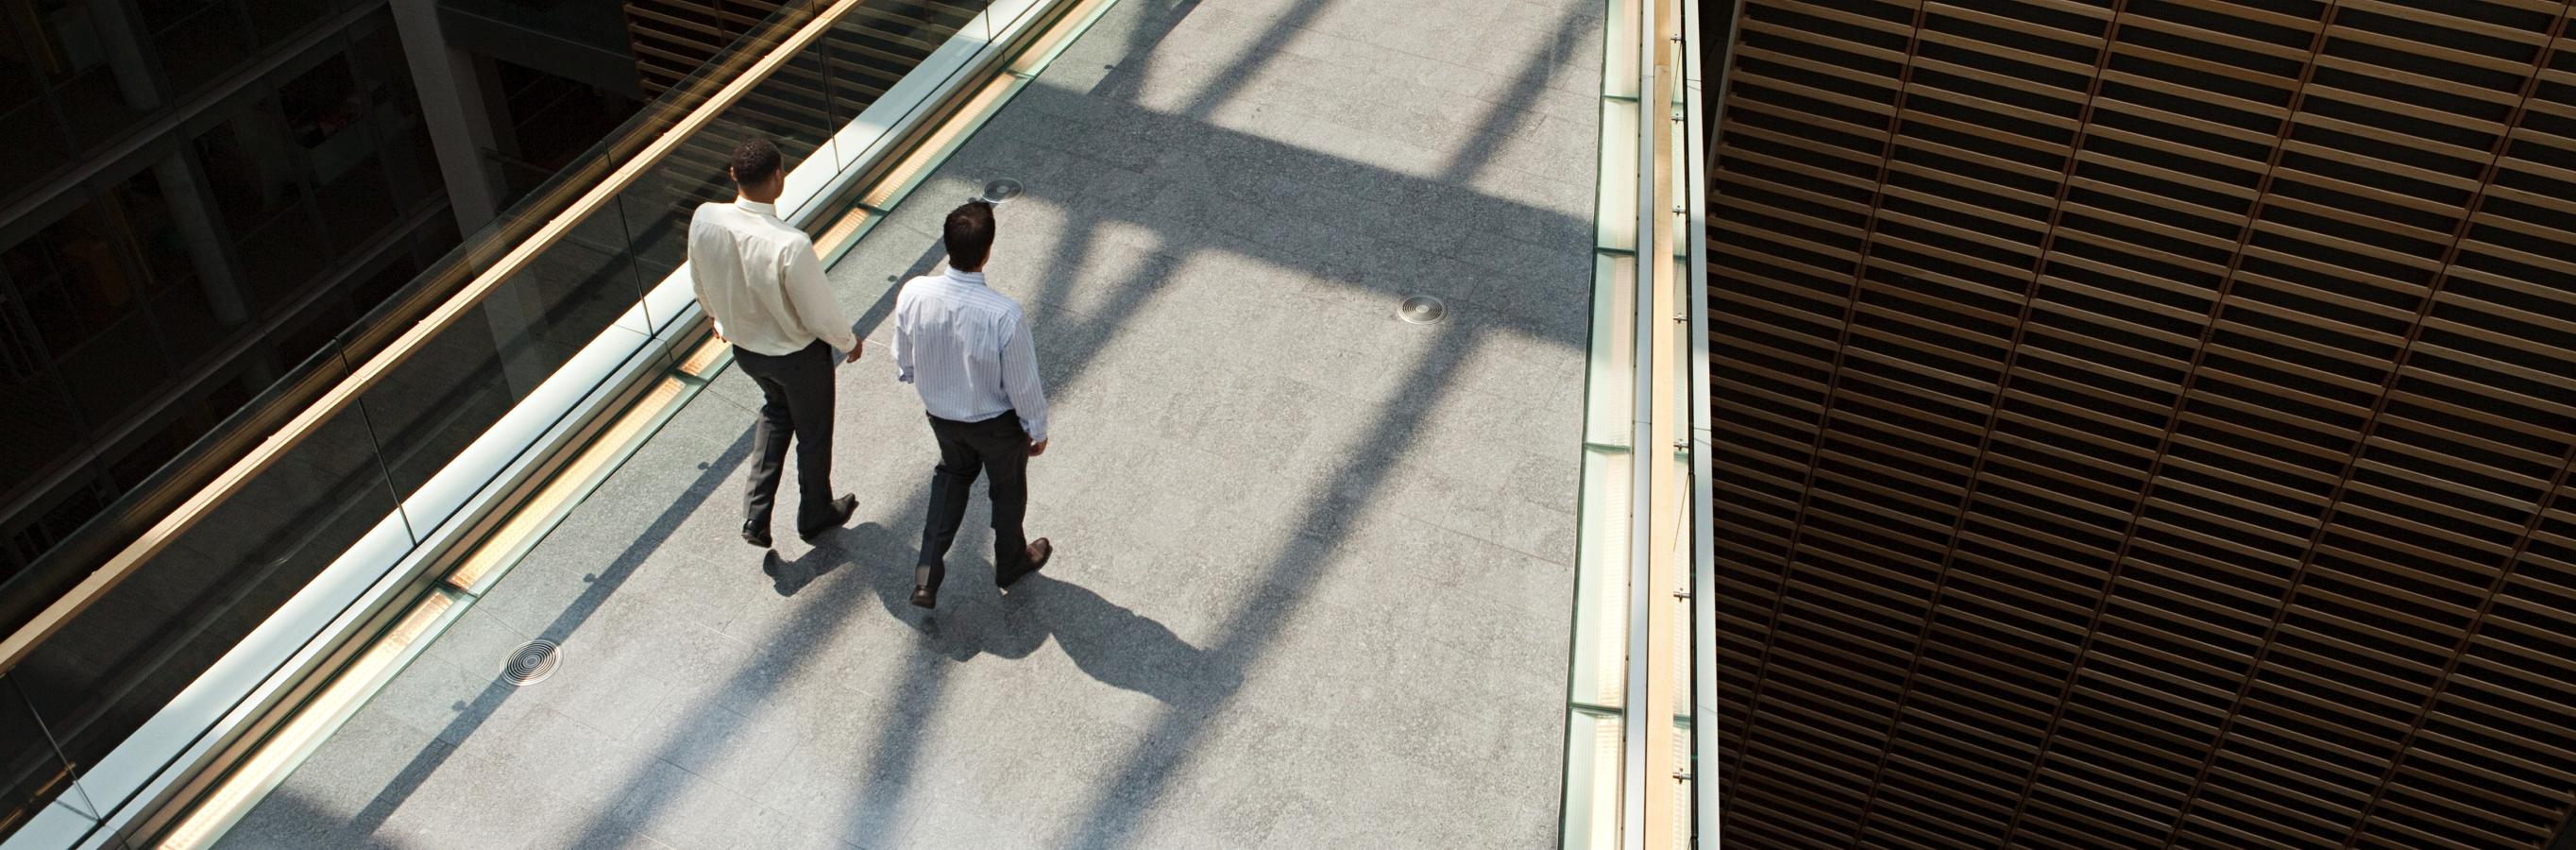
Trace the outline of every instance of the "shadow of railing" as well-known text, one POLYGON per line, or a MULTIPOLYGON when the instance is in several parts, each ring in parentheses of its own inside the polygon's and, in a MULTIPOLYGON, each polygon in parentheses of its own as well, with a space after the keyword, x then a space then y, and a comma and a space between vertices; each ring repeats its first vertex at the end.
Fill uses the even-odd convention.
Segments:
MULTIPOLYGON (((922 615, 907 605, 913 551, 902 533, 873 525, 847 532, 794 562, 770 564, 782 594, 798 594, 812 610, 851 611, 869 595, 919 635, 884 692, 915 702, 917 710, 890 712, 869 747, 864 790, 848 807, 843 835, 888 835, 898 831, 939 715, 930 710, 949 686, 957 663, 980 653, 1021 659, 1053 637, 1082 672, 1103 683, 1152 696, 1166 707, 1056 845, 1095 847, 1121 843, 1199 747, 1218 708, 1238 694, 1245 676, 1301 611, 1328 564, 1305 555, 1346 541, 1356 517, 1377 505, 1402 455, 1491 333, 1513 333, 1572 349, 1583 346, 1590 253, 1570 246, 1560 266, 1510 270, 1506 285, 1563 286, 1553 300, 1489 305, 1492 323, 1451 322, 1437 327, 1423 357, 1402 375, 1403 385, 1422 388, 1381 408, 1355 451, 1285 523, 1321 549, 1286 545, 1261 567, 1259 581, 1213 633, 1222 636, 1212 647, 1192 647, 1166 627, 1083 588, 1040 573, 1013 595, 1045 604, 1004 603, 1006 615, 922 615), (840 571, 837 564, 852 562, 889 566, 840 571), (1173 679, 1175 669, 1195 672, 1194 682, 1173 679)), ((1239 251, 1282 266, 1312 265, 1319 259, 1288 244, 1232 238, 1176 245, 1169 234, 1198 232, 1194 224, 1137 208, 1085 207, 1063 229, 1030 311, 1043 321, 1079 323, 1073 338, 1097 340, 1089 349, 1047 352, 1059 395, 1075 391, 1100 351, 1127 329, 1124 319, 1152 303, 1184 258, 1201 251, 1239 251), (1105 294, 1104 307, 1081 314, 1058 310, 1097 251, 1104 225, 1133 224, 1160 237, 1143 265, 1105 294)), ((1588 224, 1558 211, 1487 197, 1450 184, 1480 173, 1498 154, 1505 123, 1527 107, 1533 91, 1497 104, 1437 180, 1420 178, 1207 124, 1202 115, 1222 104, 1279 44, 1274 37, 1191 102, 1199 116, 1158 113, 1125 102, 1108 104, 1150 137, 1172 140, 1186 133, 1221 135, 1220 144, 1281 172, 1344 188, 1360 183, 1437 208, 1446 200, 1471 200, 1489 213, 1563 230, 1588 247, 1588 224)), ((702 502, 699 497, 671 504, 540 636, 567 638, 600 607, 702 502)), ((713 703, 672 707, 695 748, 730 739, 745 718, 713 703)), ((456 741, 473 734, 516 689, 495 682, 473 701, 441 737, 456 741)), ((787 680, 745 669, 718 688, 736 703, 762 702, 787 680)), ((679 788, 635 776, 624 783, 619 810, 652 812, 679 788)), ((784 669, 801 670, 830 640, 810 637, 794 641, 758 640, 784 669)), ((1158 16, 1141 14, 1130 44, 1156 44, 1198 4, 1188 0, 1158 16)), ((352 822, 362 834, 381 825, 418 787, 390 786, 352 822)), ((747 429, 687 492, 704 492, 748 456, 747 429)), ((575 831, 585 840, 615 838, 627 828, 604 810, 575 831)), ((1341 277, 1340 283, 1395 294, 1408 284, 1400 275, 1341 277)), ((1550 77, 1546 57, 1535 57, 1514 79, 1515 89, 1542 87, 1550 77)), ((1084 96, 1047 88, 1041 80, 1012 109, 1046 108, 1045 98, 1084 96)), ((1329 0, 1306 0, 1279 27, 1319 14, 1329 0)), ((918 493, 895 517, 914 517, 925 510, 918 493)), ((1128 59, 1138 76, 1152 53, 1146 48, 1128 59)), ((665 742, 656 760, 678 755, 682 742, 665 742)), ((416 762, 441 760, 444 750, 415 757, 416 762)), ((882 320, 890 293, 869 315, 882 320)), ((1561 52, 1575 35, 1560 34, 1555 49, 1561 52)), ((1574 30, 1579 14, 1559 27, 1574 30)))
MULTIPOLYGON (((670 505, 596 575, 587 588, 537 635, 558 639, 573 634, 633 577, 635 571, 677 531, 684 519, 698 508, 698 501, 677 501, 670 505)), ((369 835, 406 802, 426 777, 433 775, 455 750, 447 748, 431 748, 415 755, 409 766, 398 774, 406 779, 388 786, 349 822, 357 835, 369 835)), ((466 703, 437 738, 449 741, 464 741, 521 689, 495 678, 470 703, 466 703)), ((749 456, 752 434, 747 427, 728 448, 705 467, 686 492, 706 492, 749 456)))
MULTIPOLYGON (((1099 787, 1088 810, 1072 834, 1053 846, 1107 848, 1128 839, 1138 820, 1165 791, 1181 764, 1198 753, 1197 743, 1208 731, 1213 710, 1238 692, 1242 678, 1308 601, 1327 564, 1320 558, 1300 558, 1301 548, 1285 547, 1260 571, 1261 581, 1236 604, 1234 614, 1213 630, 1222 641, 1204 651, 1216 667, 1230 671, 1230 683, 1206 697, 1208 704, 1195 711, 1165 711, 1131 749, 1115 777, 1099 787)), ((1328 552, 1346 540, 1356 516, 1375 505, 1396 465, 1388 461, 1410 449, 1428 412, 1457 387, 1458 368, 1478 348, 1464 324, 1446 324, 1426 350, 1426 359, 1405 374, 1406 384, 1424 388, 1409 404, 1382 412, 1361 444, 1375 454, 1351 457, 1332 477, 1332 486, 1317 491, 1289 524, 1328 552)))

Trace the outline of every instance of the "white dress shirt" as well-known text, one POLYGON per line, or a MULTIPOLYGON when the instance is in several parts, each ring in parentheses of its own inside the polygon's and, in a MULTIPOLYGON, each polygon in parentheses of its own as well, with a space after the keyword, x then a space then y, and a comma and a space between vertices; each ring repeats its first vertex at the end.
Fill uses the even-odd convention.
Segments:
POLYGON ((1014 410, 1031 441, 1046 441, 1048 416, 1029 327, 1019 304, 986 286, 982 273, 950 270, 943 274, 913 278, 903 285, 896 304, 893 349, 899 380, 915 386, 929 415, 958 422, 982 421, 1014 410))
POLYGON ((796 353, 819 339, 845 353, 859 345, 847 318, 833 295, 808 236, 776 217, 774 205, 738 199, 731 203, 703 203, 692 216, 687 243, 691 279, 699 302, 714 319, 717 332, 734 345, 753 352, 774 356, 796 353))

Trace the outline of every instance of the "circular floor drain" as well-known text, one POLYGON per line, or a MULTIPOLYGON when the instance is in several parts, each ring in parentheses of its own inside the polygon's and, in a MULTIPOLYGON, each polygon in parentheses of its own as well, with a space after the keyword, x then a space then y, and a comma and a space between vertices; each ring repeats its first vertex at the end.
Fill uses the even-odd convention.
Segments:
POLYGON ((505 664, 503 679, 514 685, 521 686, 531 685, 545 680, 558 668, 562 655, 562 650, 555 642, 544 640, 537 640, 525 645, 514 652, 505 664))
POLYGON ((1022 194, 1024 189, 1020 182, 1010 178, 997 178, 986 183, 979 198, 988 203, 998 205, 1022 194))
POLYGON ((1429 324, 1439 322, 1445 315, 1445 305, 1439 299, 1428 296, 1415 296, 1404 299, 1398 310, 1398 314, 1404 321, 1417 324, 1429 324))

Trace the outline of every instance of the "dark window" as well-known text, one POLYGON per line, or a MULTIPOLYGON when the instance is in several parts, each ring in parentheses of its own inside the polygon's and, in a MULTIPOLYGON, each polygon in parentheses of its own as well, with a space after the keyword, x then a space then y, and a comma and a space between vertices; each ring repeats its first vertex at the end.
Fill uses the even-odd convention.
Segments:
POLYGON ((388 121, 384 110, 375 107, 363 91, 346 55, 334 55, 282 85, 278 91, 278 103, 287 127, 313 168, 320 211, 328 228, 334 256, 344 256, 375 239, 393 221, 397 211, 389 189, 377 139, 378 125, 388 121))
POLYGON ((99 198, 0 254, 57 369, 89 422, 112 421, 159 387, 170 372, 160 338, 145 307, 154 287, 133 252, 132 233, 124 227, 112 198, 99 198))
POLYGON ((241 67, 253 57, 251 32, 238 4, 232 0, 137 0, 145 26, 152 34, 153 44, 168 83, 170 96, 184 96, 241 67))
POLYGON ((134 245, 150 278, 147 288, 156 292, 174 286, 197 284, 200 273, 190 256, 188 242, 174 217, 176 213, 154 169, 144 169, 115 187, 114 196, 125 221, 133 233, 134 245))
POLYGON ((320 0, 254 0, 244 6, 254 36, 262 49, 274 50, 295 36, 321 23, 330 11, 330 4, 320 0))
POLYGON ((81 437, 75 420, 69 413, 72 403, 52 372, 35 336, 32 323, 14 289, 0 286, 0 483, 0 496, 14 496, 79 444, 81 437))
POLYGON ((318 224, 307 203, 308 191, 303 176, 304 152, 275 100, 261 99, 239 108, 230 119, 199 137, 194 148, 204 164, 210 189, 243 268, 242 290, 245 299, 255 311, 278 304, 320 273, 326 252, 318 224))
POLYGON ((23 19, 33 30, 36 58, 54 89, 55 98, 78 145, 88 146, 121 135, 141 120, 151 102, 147 68, 137 67, 118 69, 111 65, 106 38, 91 15, 91 4, 77 0, 41 0, 33 4, 16 7, 28 16, 23 19))
POLYGON ((58 359, 136 311, 144 296, 144 278, 128 266, 119 245, 124 236, 102 204, 92 203, 73 212, 29 238, 0 252, 0 259, 23 298, 47 351, 58 359))
POLYGON ((19 15, 0 13, 0 150, 8 153, 0 158, 0 198, 13 197, 69 162, 67 140, 44 97, 44 70, 33 33, 23 32, 19 15))
POLYGON ((368 122, 373 124, 393 201, 399 209, 409 210, 430 199, 444 196, 444 187, 397 30, 388 22, 358 36, 350 56, 358 85, 370 104, 368 122))

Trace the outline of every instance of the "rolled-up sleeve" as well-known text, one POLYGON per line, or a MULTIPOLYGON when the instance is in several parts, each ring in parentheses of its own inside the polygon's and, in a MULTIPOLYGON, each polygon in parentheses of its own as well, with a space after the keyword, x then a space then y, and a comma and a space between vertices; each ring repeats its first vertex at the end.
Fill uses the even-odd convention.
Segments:
POLYGON ((1048 413, 1034 350, 1033 340, 1025 316, 1015 312, 1007 326, 1008 337, 1002 347, 1001 368, 1002 386, 1030 440, 1040 442, 1048 440, 1048 413))
POLYGON ((916 319, 913 314, 915 306, 910 282, 906 282, 898 292, 897 305, 894 311, 894 328, 892 336, 892 353, 897 372, 896 377, 899 382, 906 384, 914 384, 914 359, 917 346, 914 340, 916 319))

